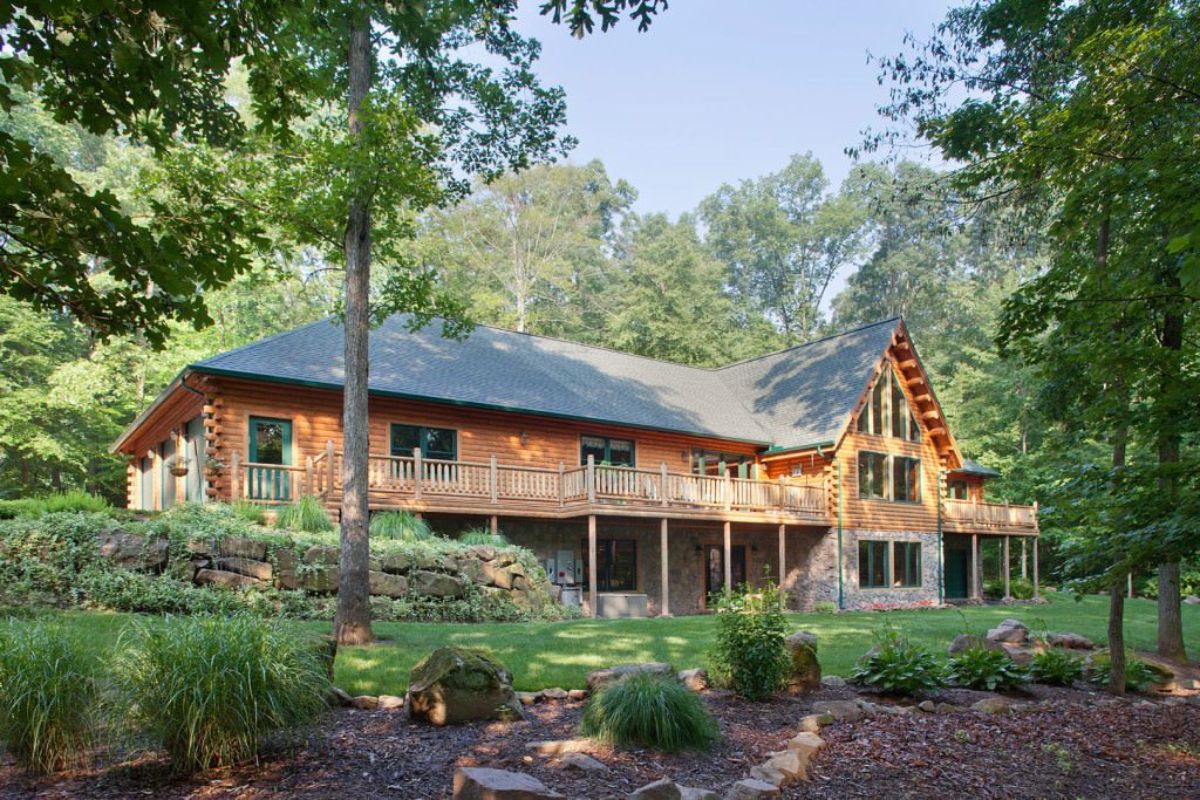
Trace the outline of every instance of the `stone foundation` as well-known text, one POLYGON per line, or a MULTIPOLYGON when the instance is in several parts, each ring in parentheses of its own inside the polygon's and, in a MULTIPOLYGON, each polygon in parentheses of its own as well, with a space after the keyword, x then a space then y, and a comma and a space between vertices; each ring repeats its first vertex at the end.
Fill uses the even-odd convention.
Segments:
POLYGON ((844 558, 843 562, 844 596, 844 609, 849 610, 876 610, 894 607, 935 606, 938 602, 938 538, 936 533, 916 532, 881 532, 854 530, 843 530, 844 558), (917 541, 921 542, 922 582, 920 587, 859 588, 859 542, 863 540, 896 541, 917 541))

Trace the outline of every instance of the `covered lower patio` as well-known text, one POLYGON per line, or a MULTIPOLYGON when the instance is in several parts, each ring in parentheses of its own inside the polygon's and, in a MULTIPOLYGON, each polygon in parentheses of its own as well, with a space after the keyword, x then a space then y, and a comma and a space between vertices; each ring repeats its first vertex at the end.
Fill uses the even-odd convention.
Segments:
POLYGON ((829 528, 791 524, 766 524, 749 522, 591 515, 555 520, 494 516, 426 514, 425 519, 439 532, 451 536, 469 528, 491 527, 516 544, 533 550, 567 603, 578 602, 588 617, 617 618, 701 614, 709 611, 709 597, 727 586, 760 585, 769 579, 783 586, 789 607, 799 611, 836 599, 836 541, 829 528))
POLYGON ((1031 581, 1034 599, 1040 596, 1038 549, 1038 538, 1036 534, 1011 535, 986 533, 954 534, 946 533, 943 540, 943 584, 944 600, 953 603, 982 603, 985 599, 985 581, 996 580, 1001 588, 1000 601, 1013 601, 1013 584, 1016 578, 1031 581))

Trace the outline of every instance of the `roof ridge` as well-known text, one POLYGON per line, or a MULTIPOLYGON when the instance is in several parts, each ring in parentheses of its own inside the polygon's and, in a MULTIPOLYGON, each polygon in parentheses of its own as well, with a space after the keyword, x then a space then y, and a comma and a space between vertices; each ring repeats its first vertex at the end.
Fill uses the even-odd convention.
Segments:
POLYGON ((760 355, 732 362, 712 370, 718 372, 734 367, 801 349, 826 341, 846 336, 874 327, 890 323, 896 323, 903 320, 902 316, 898 315, 886 319, 864 324, 852 329, 826 335, 810 341, 801 343, 760 355))

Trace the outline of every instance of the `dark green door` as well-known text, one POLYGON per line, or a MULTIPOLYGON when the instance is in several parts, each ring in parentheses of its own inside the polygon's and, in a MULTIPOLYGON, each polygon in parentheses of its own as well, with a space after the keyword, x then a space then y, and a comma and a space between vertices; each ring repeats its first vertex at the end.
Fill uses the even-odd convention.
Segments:
POLYGON ((970 553, 968 549, 962 548, 946 548, 944 565, 945 573, 945 597, 951 599, 964 599, 968 597, 968 582, 970 553))
POLYGON ((290 484, 288 471, 276 468, 271 465, 287 466, 292 464, 292 429, 291 420, 251 417, 249 421, 249 461, 254 465, 248 468, 247 481, 247 491, 250 498, 285 502, 290 500, 290 484))

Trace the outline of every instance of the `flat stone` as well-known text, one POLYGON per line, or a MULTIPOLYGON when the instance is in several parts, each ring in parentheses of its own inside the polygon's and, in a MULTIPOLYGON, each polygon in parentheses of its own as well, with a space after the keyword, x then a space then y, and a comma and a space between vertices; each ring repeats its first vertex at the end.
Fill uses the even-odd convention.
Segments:
POLYGON ((561 760, 563 768, 588 773, 601 773, 609 771, 609 767, 593 757, 583 753, 575 752, 571 752, 564 755, 561 760))
POLYGON ((952 640, 947 649, 948 655, 954 656, 966 650, 976 648, 997 649, 1001 646, 999 642, 990 640, 988 638, 970 634, 960 633, 952 640))
POLYGON ((778 787, 782 787, 787 781, 787 776, 783 771, 764 763, 752 767, 749 772, 751 778, 778 787))
POLYGON ((368 572, 369 586, 369 595, 384 596, 394 598, 400 598, 406 595, 408 590, 408 581, 404 576, 373 570, 368 572))
POLYGON ((542 692, 529 692, 519 691, 515 693, 517 698, 523 705, 533 705, 542 699, 542 692))
POLYGON ((920 711, 928 713, 934 713, 936 710, 936 706, 934 702, 930 700, 924 700, 917 704, 917 707, 920 711))
POLYGON ((649 672, 664 675, 673 675, 675 671, 670 664, 662 662, 648 662, 620 664, 591 672, 586 676, 586 682, 589 690, 595 692, 612 682, 636 672, 649 672))
POLYGON ((338 705, 342 707, 353 707, 353 698, 347 691, 335 686, 331 686, 329 690, 329 700, 331 705, 338 705))
POLYGON ((585 701, 588 697, 588 691, 581 689, 572 689, 568 691, 568 698, 573 701, 585 701))
POLYGON ((216 549, 217 554, 224 556, 233 556, 258 561, 266 561, 267 543, 243 537, 226 537, 218 541, 216 549))
POLYGON ((755 800, 766 797, 776 797, 780 795, 779 787, 770 783, 751 778, 739 781, 733 784, 725 794, 724 800, 755 800))
POLYGON ((700 788, 679 786, 680 796, 680 800, 721 800, 720 796, 711 790, 700 788))
POLYGON ((352 702, 352 706, 360 710, 375 710, 379 708, 379 699, 377 696, 363 695, 353 697, 352 702))
POLYGON ((941 714, 954 713, 963 710, 959 707, 949 703, 942 702, 938 702, 934 708, 935 713, 941 714))
POLYGON ((274 564, 274 583, 277 588, 292 590, 301 589, 301 582, 297 572, 299 558, 294 550, 284 547, 273 547, 270 551, 270 558, 274 564))
POLYGON ((1182 679, 1177 682, 1178 688, 1191 691, 1200 690, 1200 680, 1192 679, 1182 679))
POLYGON ((697 692, 703 691, 709 687, 709 677, 707 671, 701 668, 694 668, 681 671, 677 673, 678 680, 687 688, 692 691, 697 692))
POLYGON ((796 780, 805 780, 807 776, 807 766, 809 755, 799 750, 789 749, 771 754, 765 765, 781 772, 785 775, 789 782, 796 780))
POLYGON ((841 688, 846 686, 846 682, 844 678, 836 675, 830 675, 822 677, 821 682, 822 686, 830 688, 841 688))
POLYGON ((98 552, 100 557, 124 569, 159 571, 167 566, 169 555, 169 543, 166 538, 156 537, 148 541, 145 536, 116 531, 107 533, 97 537, 98 552))
POLYGON ((305 563, 312 566, 326 566, 337 567, 339 560, 339 553, 338 548, 329 546, 315 545, 306 550, 302 558, 305 563))
POLYGON ((414 561, 407 553, 395 552, 381 556, 379 565, 381 571, 391 574, 401 574, 406 573, 412 568, 414 561))
POLYGON ((854 722, 863 719, 869 713, 859 703, 849 700, 825 700, 812 703, 812 710, 818 714, 826 714, 830 716, 836 721, 854 722))
POLYGON ((1096 648, 1094 642, 1087 637, 1079 634, 1067 632, 1052 632, 1047 635, 1046 640, 1049 645, 1063 648, 1072 649, 1091 650, 1096 648))
POLYGON ((390 711, 399 710, 404 707, 404 698, 399 696, 389 695, 380 695, 378 698, 378 708, 381 710, 386 710, 390 711))
POLYGON ((526 744, 526 749, 544 755, 560 755, 573 752, 589 752, 595 748, 595 744, 588 739, 580 738, 572 739, 533 741, 526 744))
POLYGON ((260 587, 265 586, 263 582, 251 577, 228 571, 203 568, 197 571, 194 582, 201 585, 211 585, 228 589, 239 589, 245 587, 260 587))
POLYGON ((564 796, 549 789, 538 780, 526 774, 497 769, 478 767, 469 767, 456 770, 453 780, 453 800, 558 800, 564 796))
POLYGON ((812 732, 802 731, 792 738, 788 743, 788 750, 795 753, 806 762, 814 754, 825 747, 825 741, 819 736, 812 732))
POLYGON ((822 726, 833 724, 835 720, 833 716, 827 713, 817 713, 815 714, 808 714, 801 718, 800 725, 800 730, 817 734, 822 726))
POLYGON ((682 794, 680 789, 670 778, 664 778, 643 786, 633 792, 630 796, 630 800, 680 800, 682 794))
POLYGON ((1016 644, 1024 644, 1028 637, 1028 627, 1018 620, 1010 618, 1002 621, 999 626, 988 631, 986 637, 989 641, 1016 644))
POLYGON ((1006 715, 1011 713, 1012 709, 1012 703, 1003 697, 987 697, 973 703, 970 707, 971 710, 988 714, 999 715, 1006 715))
POLYGON ((273 578, 273 568, 271 563, 239 556, 222 556, 216 558, 214 566, 219 569, 230 571, 266 582, 270 582, 273 578))
POLYGON ((542 693, 543 697, 548 700, 559 701, 563 701, 567 700, 569 696, 566 690, 559 688, 544 689, 542 693))
POLYGON ((463 596, 466 592, 467 581, 461 577, 422 570, 416 570, 409 573, 408 578, 412 593, 421 596, 437 597, 442 598, 463 596))
POLYGON ((1005 642, 999 644, 1004 653, 1016 664, 1025 666, 1031 663, 1033 658, 1033 653, 1030 649, 1014 644, 1005 642))
POLYGON ((1182 602, 1189 605, 1200 605, 1200 596, 1189 595, 1184 598, 1182 602))

